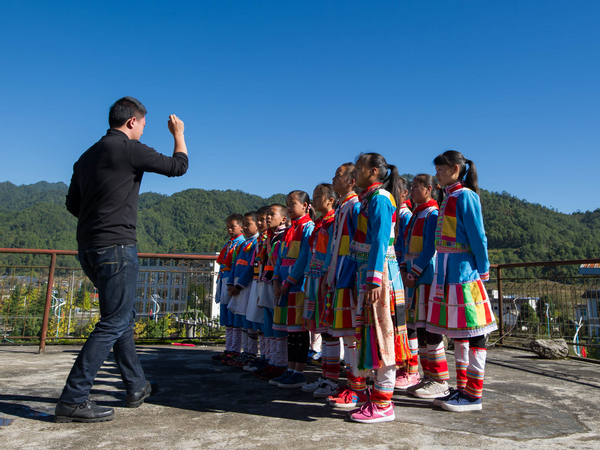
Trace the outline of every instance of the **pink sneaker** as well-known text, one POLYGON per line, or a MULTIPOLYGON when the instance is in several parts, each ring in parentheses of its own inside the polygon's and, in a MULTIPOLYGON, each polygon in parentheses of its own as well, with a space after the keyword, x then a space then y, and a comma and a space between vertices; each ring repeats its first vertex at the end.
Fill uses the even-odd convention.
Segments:
POLYGON ((420 382, 420 378, 418 373, 416 374, 410 374, 403 372, 396 378, 395 385, 395 389, 399 391, 406 391, 410 387, 416 385, 420 382))
POLYGON ((380 407, 374 403, 369 401, 362 406, 358 411, 350 415, 350 420, 361 423, 370 423, 389 422, 395 420, 394 403, 391 401, 389 406, 385 408, 380 407))

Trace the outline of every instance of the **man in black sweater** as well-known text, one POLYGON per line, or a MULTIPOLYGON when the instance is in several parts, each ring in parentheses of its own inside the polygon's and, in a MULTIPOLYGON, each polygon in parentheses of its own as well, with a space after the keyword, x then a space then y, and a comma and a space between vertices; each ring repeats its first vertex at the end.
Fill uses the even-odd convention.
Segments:
POLYGON ((147 381, 137 355, 133 337, 134 313, 133 306, 139 266, 136 245, 136 229, 139 188, 144 172, 153 172, 172 177, 185 174, 188 167, 187 150, 184 137, 184 123, 174 115, 169 116, 168 128, 174 138, 175 149, 172 157, 166 156, 139 142, 145 126, 146 108, 133 97, 125 97, 114 103, 109 112, 109 129, 104 137, 86 151, 74 165, 74 171, 66 200, 67 210, 78 218, 77 238, 80 263, 85 273, 98 289, 100 312, 100 319, 77 357, 55 410, 55 422, 96 422, 112 420, 115 411, 111 408, 100 407, 88 399, 89 393, 97 373, 112 349, 127 392, 127 407, 139 407, 157 388, 147 381))

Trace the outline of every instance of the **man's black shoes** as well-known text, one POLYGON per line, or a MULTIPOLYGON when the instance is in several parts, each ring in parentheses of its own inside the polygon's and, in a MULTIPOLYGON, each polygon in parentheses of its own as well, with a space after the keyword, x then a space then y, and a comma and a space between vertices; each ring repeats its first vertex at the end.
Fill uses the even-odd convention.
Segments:
MULTIPOLYGON (((70 404, 58 401, 55 410, 55 422, 60 423, 80 422, 87 423, 91 423, 109 421, 114 418, 114 409, 106 407, 99 406, 94 402, 89 399, 80 404, 70 404)), ((155 394, 158 390, 158 383, 146 381, 144 388, 132 394, 126 396, 127 408, 136 408, 142 405, 145 399, 155 394)))
POLYGON ((114 409, 112 408, 98 406, 95 402, 88 399, 80 404, 69 404, 58 401, 55 411, 55 422, 60 423, 78 422, 91 423, 109 421, 114 418, 114 409))
POLYGON ((126 398, 127 406, 129 408, 136 408, 142 405, 145 399, 153 395, 155 395, 158 390, 158 385, 156 382, 152 382, 146 381, 144 388, 132 394, 128 394, 126 398))

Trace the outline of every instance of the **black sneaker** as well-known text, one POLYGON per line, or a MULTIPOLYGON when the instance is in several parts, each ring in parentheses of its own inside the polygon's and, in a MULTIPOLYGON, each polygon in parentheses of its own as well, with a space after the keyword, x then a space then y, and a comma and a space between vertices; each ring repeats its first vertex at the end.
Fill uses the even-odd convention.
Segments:
POLYGON ((65 423, 76 422, 91 423, 109 421, 114 418, 114 409, 105 407, 98 406, 95 402, 88 399, 80 404, 68 404, 59 401, 56 406, 54 419, 56 423, 65 423))

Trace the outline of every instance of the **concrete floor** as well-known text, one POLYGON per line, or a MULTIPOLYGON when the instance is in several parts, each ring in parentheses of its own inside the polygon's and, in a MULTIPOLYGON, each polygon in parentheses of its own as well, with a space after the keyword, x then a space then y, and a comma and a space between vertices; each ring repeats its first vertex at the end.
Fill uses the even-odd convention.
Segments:
MULTIPOLYGON (((125 409, 125 395, 115 363, 110 357, 99 374, 90 396, 100 404, 115 407, 116 415, 114 421, 95 424, 57 424, 53 422, 54 405, 80 347, 48 346, 46 354, 38 355, 34 346, 1 346, 0 351, 0 448, 5 449, 208 449, 258 448, 265 449, 343 449, 432 448, 504 450, 516 448, 557 449, 600 449, 600 366, 571 360, 555 361, 539 360, 534 354, 515 350, 493 348, 488 352, 483 411, 467 413, 451 413, 431 406, 430 401, 394 395, 396 422, 368 425, 347 421, 346 413, 335 410, 299 390, 283 390, 268 384, 239 369, 214 363, 209 359, 221 348, 208 347, 140 346, 138 350, 148 378, 159 382, 160 392, 138 409, 125 409)), ((309 381, 318 378, 319 366, 308 366, 309 381)), ((448 357, 452 373, 453 358, 450 352, 448 357)))

